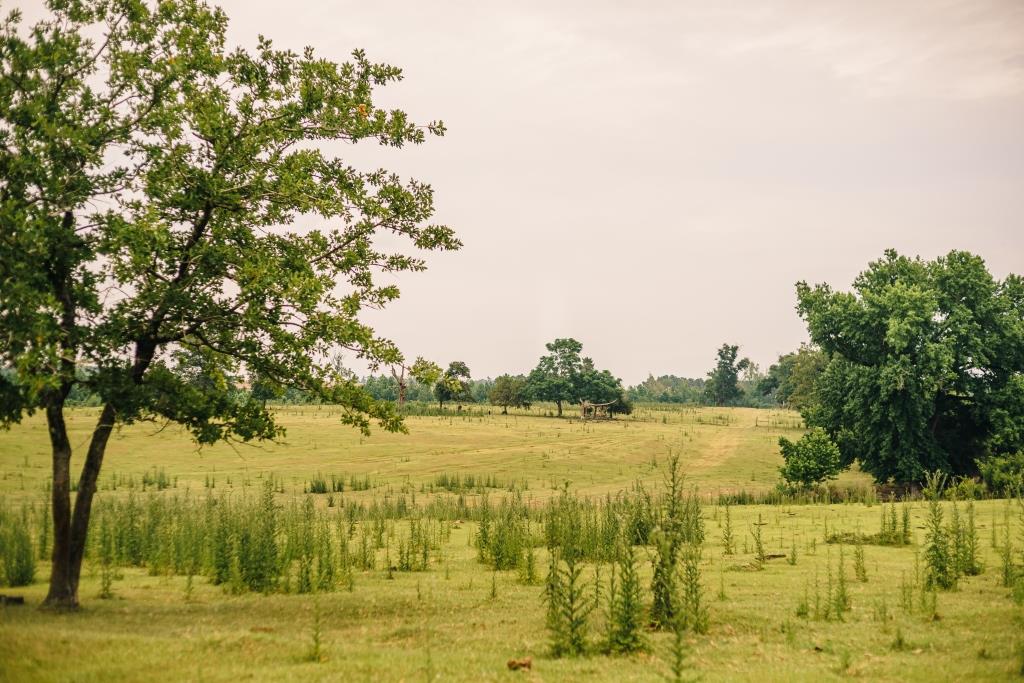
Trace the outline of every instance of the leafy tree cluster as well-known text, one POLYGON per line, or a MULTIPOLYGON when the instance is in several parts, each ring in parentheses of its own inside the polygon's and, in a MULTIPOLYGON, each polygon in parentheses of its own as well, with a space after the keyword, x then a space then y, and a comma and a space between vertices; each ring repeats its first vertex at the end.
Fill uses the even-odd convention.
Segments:
POLYGON ((434 396, 442 409, 446 402, 464 403, 473 401, 470 384, 471 374, 467 365, 461 361, 452 361, 434 386, 434 396))
POLYGON ((474 403, 486 403, 490 400, 490 396, 495 384, 495 380, 488 378, 469 380, 470 389, 469 393, 474 403))
MULTIPOLYGON (((591 359, 581 355, 582 344, 573 339, 557 339, 546 345, 549 354, 541 357, 536 368, 526 376, 504 374, 495 379, 472 379, 468 366, 463 361, 453 361, 430 388, 432 397, 442 409, 446 403, 489 403, 501 407, 504 414, 509 407, 527 407, 537 401, 555 402, 560 417, 564 404, 585 401, 597 403, 612 403, 612 413, 630 413, 632 408, 619 379, 606 370, 598 370, 591 359)), ((398 383, 396 378, 370 376, 364 382, 364 388, 379 400, 395 401, 398 394, 398 383)), ((407 386, 407 397, 411 400, 430 400, 423 395, 425 387, 414 382, 407 386)))
POLYGON ((995 494, 1010 497, 1024 492, 1024 450, 1016 452, 990 456, 979 462, 980 474, 989 491, 995 494))
MULTIPOLYGON (((370 375, 363 380, 363 388, 377 400, 397 402, 399 398, 400 388, 399 381, 390 375, 370 375)), ((434 400, 433 391, 433 386, 411 378, 406 385, 406 400, 428 402, 434 400)))
POLYGON ((535 400, 555 402, 558 416, 563 415, 563 404, 587 401, 594 403, 613 403, 612 412, 629 413, 633 409, 626 398, 620 379, 616 378, 607 370, 597 370, 591 358, 581 356, 582 344, 573 338, 560 338, 546 344, 548 354, 541 357, 537 365, 529 374, 526 381, 527 395, 535 400))
MULTIPOLYGON (((495 380, 462 377, 468 388, 459 398, 460 402, 489 403, 503 408, 527 406, 536 401, 578 403, 581 399, 596 402, 614 402, 613 412, 629 412, 633 401, 763 407, 783 404, 799 409, 807 408, 814 399, 814 383, 824 364, 824 356, 819 350, 804 345, 799 351, 783 355, 767 374, 761 374, 755 364, 746 359, 737 360, 738 347, 726 344, 719 351, 718 365, 707 378, 684 378, 671 375, 650 376, 643 382, 624 391, 619 380, 606 371, 597 371, 590 359, 581 356, 582 345, 574 339, 558 339, 547 345, 549 354, 542 357, 528 377, 503 375, 495 380)), ((371 375, 364 380, 364 387, 378 400, 395 401, 400 389, 395 377, 371 375)), ((407 398, 414 401, 429 401, 437 398, 437 391, 444 395, 444 402, 450 402, 452 389, 430 386, 411 380, 407 387, 407 398)))
POLYGON ((488 398, 491 404, 502 407, 502 414, 507 414, 508 407, 519 408, 528 408, 531 404, 527 378, 521 375, 514 376, 506 374, 500 376, 494 381, 489 393, 488 398))
MULTIPOLYGON (((549 353, 541 357, 536 368, 526 376, 505 374, 495 379, 473 380, 468 366, 463 361, 454 361, 437 378, 431 389, 433 399, 443 408, 445 403, 489 403, 501 407, 504 414, 509 407, 527 407, 537 401, 549 401, 555 403, 560 417, 565 403, 576 404, 586 400, 595 403, 611 403, 610 410, 614 413, 629 413, 633 409, 620 381, 607 370, 597 370, 592 359, 581 356, 582 344, 574 339, 557 339, 545 346, 549 353)), ((378 399, 393 401, 399 392, 396 378, 370 376, 364 381, 364 388, 378 399)), ((424 400, 423 387, 412 383, 406 390, 410 400, 424 400)))
POLYGON ((814 405, 817 401, 816 386, 817 379, 827 364, 827 358, 821 350, 804 343, 796 352, 790 352, 779 357, 778 361, 770 366, 767 373, 757 381, 756 390, 761 395, 770 398, 773 403, 802 411, 814 405))
POLYGON ((834 291, 827 285, 797 284, 798 312, 806 320, 812 341, 824 353, 826 364, 815 385, 816 400, 804 413, 810 423, 823 428, 838 444, 844 466, 855 460, 878 480, 921 481, 925 472, 940 471, 960 475, 975 475, 985 458, 1024 450, 1024 279, 1014 274, 998 281, 988 271, 981 257, 957 250, 933 261, 907 258, 889 250, 856 278, 851 292, 834 291))
POLYGON ((649 377, 641 383, 628 389, 627 394, 628 398, 634 401, 645 402, 676 403, 698 403, 703 400, 705 379, 701 378, 694 379, 679 377, 672 375, 663 375, 656 378, 651 374, 649 377))
POLYGON ((746 358, 738 359, 739 346, 724 343, 717 352, 717 362, 715 368, 708 373, 708 378, 704 387, 704 397, 706 402, 711 405, 720 406, 734 405, 744 395, 739 385, 739 377, 741 372, 751 367, 751 361, 746 358))

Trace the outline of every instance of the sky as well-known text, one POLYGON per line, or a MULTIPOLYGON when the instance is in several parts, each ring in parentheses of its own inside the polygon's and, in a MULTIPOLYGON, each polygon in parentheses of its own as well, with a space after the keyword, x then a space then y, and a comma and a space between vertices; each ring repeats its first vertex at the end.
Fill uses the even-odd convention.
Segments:
POLYGON ((449 133, 417 147, 393 150, 363 145, 337 150, 363 168, 382 166, 433 185, 437 221, 453 227, 465 246, 458 252, 428 255, 429 271, 399 277, 402 299, 367 318, 410 357, 465 361, 476 377, 528 371, 555 337, 575 337, 598 365, 633 385, 651 373, 704 376, 723 341, 734 344, 763 368, 808 338, 796 311, 794 284, 801 280, 847 289, 855 276, 888 248, 930 259, 958 248, 982 255, 997 278, 1024 268, 1024 3, 944 0, 728 3, 664 2, 334 2, 307 0, 222 0, 232 43, 253 46, 259 33, 297 51, 310 44, 322 56, 343 61, 354 48, 403 69, 405 80, 378 93, 377 106, 400 107, 421 122, 442 118, 449 133))

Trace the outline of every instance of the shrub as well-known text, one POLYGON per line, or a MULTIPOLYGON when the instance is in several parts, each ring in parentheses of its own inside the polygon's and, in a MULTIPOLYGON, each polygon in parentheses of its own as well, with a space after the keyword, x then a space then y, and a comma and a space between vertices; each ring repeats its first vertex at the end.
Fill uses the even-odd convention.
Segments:
POLYGON ((854 567, 857 580, 861 582, 867 582, 868 580, 865 562, 864 548, 863 545, 859 543, 854 546, 854 567))
POLYGON ((991 493, 995 495, 1008 496, 1017 488, 1024 485, 1024 451, 1019 451, 1015 453, 991 456, 978 462, 979 470, 983 481, 991 493))
POLYGON ((835 591, 833 595, 833 609, 836 619, 843 620, 843 613, 851 610, 851 600, 846 577, 844 545, 840 545, 840 549, 837 570, 837 578, 835 586, 835 591))
POLYGON ((956 587, 957 579, 955 561, 948 532, 943 523, 943 513, 940 502, 946 476, 936 472, 927 475, 925 494, 928 498, 928 514, 926 522, 926 540, 927 546, 925 552, 926 569, 925 586, 930 590, 939 589, 948 590, 956 587))
POLYGON ((110 524, 109 515, 105 513, 101 517, 99 537, 99 555, 101 584, 100 597, 104 599, 109 599, 113 597, 112 587, 115 573, 113 565, 114 557, 113 535, 110 524))
POLYGON ((251 529, 243 572, 247 585, 251 590, 266 593, 276 585, 278 571, 277 542, 277 520, 272 483, 267 481, 258 505, 253 509, 249 525, 251 529))
POLYGON ((579 554, 570 549, 566 552, 561 552, 556 548, 551 548, 549 570, 545 586, 545 596, 547 603, 547 625, 551 641, 551 652, 554 657, 577 656, 585 653, 589 616, 595 606, 583 576, 584 566, 579 554))
POLYGON ((910 543, 910 528, 909 509, 906 502, 902 503, 902 520, 898 519, 895 498, 890 496, 888 509, 884 504, 880 506, 881 512, 881 521, 879 533, 875 536, 862 538, 860 542, 873 543, 879 545, 905 545, 910 543))
POLYGON ((503 500, 494 517, 488 510, 487 517, 481 520, 480 531, 477 541, 479 545, 479 558, 498 570, 507 570, 519 568, 523 562, 528 548, 532 547, 527 518, 527 512, 522 502, 521 495, 517 490, 510 499, 503 500))
POLYGON ((651 620, 657 627, 665 627, 671 625, 676 612, 674 602, 674 598, 676 586, 676 572, 677 548, 665 533, 660 530, 651 536, 654 546, 653 569, 651 587, 653 598, 651 613, 651 620))
MULTIPOLYGON (((983 570, 980 560, 980 546, 977 531, 974 505, 973 500, 968 500, 966 521, 962 523, 958 522, 959 530, 955 545, 957 570, 960 575, 975 576, 981 574, 983 570)), ((955 502, 954 511, 958 513, 955 502)))
POLYGON ((690 649, 685 637, 686 630, 681 617, 677 617, 672 626, 673 637, 669 647, 669 668, 672 675, 667 679, 673 683, 684 683, 687 673, 692 667, 688 660, 690 649))
POLYGON ((521 581, 528 585, 534 585, 537 581, 535 551, 531 545, 526 551, 523 564, 521 568, 521 581))
POLYGON ((979 500, 985 498, 988 493, 988 487, 986 483, 977 479, 965 476, 963 477, 955 478, 946 489, 946 497, 950 500, 979 500))
POLYGON ((816 427, 795 442, 783 437, 779 439, 780 450, 785 463, 780 469, 781 475, 787 482, 809 488, 819 484, 828 479, 834 479, 842 469, 839 449, 825 431, 816 427))
POLYGON ((701 546, 694 544, 687 544, 682 553, 682 593, 679 608, 686 628, 697 634, 703 634, 707 633, 709 626, 708 608, 704 601, 700 567, 701 557, 701 546))
POLYGON ((764 545, 761 527, 766 523, 761 521, 761 517, 759 513, 758 521, 752 525, 751 533, 754 543, 755 564, 758 569, 762 569, 767 559, 767 554, 764 545))
POLYGON ((732 524, 730 505, 726 503, 725 508, 725 519, 722 534, 723 554, 727 555, 731 555, 735 553, 736 545, 732 524))
POLYGON ((659 627, 670 627, 676 615, 676 605, 675 601, 677 565, 681 548, 685 544, 701 545, 704 539, 704 527, 698 494, 695 489, 686 490, 678 453, 670 457, 664 485, 664 502, 657 531, 652 536, 651 540, 655 550, 653 573, 651 586, 653 595, 651 614, 652 622, 659 627))
POLYGON ((1002 565, 1002 586, 1011 588, 1014 586, 1015 576, 1013 541, 1011 533, 1011 526, 1008 506, 1004 514, 1003 536, 1003 542, 999 549, 999 553, 1002 565))
POLYGON ((635 549, 630 543, 623 543, 619 550, 619 556, 613 568, 609 589, 609 603, 607 649, 613 653, 629 653, 643 650, 646 646, 642 633, 643 627, 643 608, 641 598, 641 590, 635 549), (617 573, 619 580, 615 582, 617 573))
POLYGON ((551 640, 551 653, 556 657, 581 655, 585 652, 590 613, 595 607, 593 596, 584 578, 583 525, 580 502, 565 489, 557 502, 548 511, 547 533, 549 558, 549 566, 544 592, 547 609, 546 622, 551 640))
POLYGON ((36 570, 35 557, 30 536, 26 525, 14 523, 8 525, 3 544, 4 553, 3 564, 4 574, 7 584, 13 587, 20 586, 27 586, 33 582, 36 570))

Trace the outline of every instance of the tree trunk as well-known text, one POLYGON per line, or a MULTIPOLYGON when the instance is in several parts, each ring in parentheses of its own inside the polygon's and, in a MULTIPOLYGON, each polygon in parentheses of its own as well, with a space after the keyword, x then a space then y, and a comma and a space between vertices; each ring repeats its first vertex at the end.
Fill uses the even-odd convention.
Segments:
POLYGON ((52 454, 52 508, 54 533, 50 587, 43 605, 63 609, 77 608, 77 593, 70 574, 71 540, 70 469, 71 449, 63 414, 63 398, 55 398, 46 406, 46 411, 52 454))
POLYGON ((60 609, 72 609, 77 607, 77 577, 72 576, 70 560, 73 542, 71 524, 70 481, 70 466, 72 451, 63 412, 64 404, 74 378, 75 364, 74 332, 76 324, 76 307, 71 279, 71 252, 74 248, 74 214, 66 210, 61 221, 61 229, 64 240, 44 262, 54 294, 61 305, 60 324, 60 371, 57 376, 61 385, 46 397, 46 414, 52 454, 52 486, 51 490, 54 537, 50 586, 44 605, 60 609))
MULTIPOLYGON (((46 408, 53 460, 52 501, 54 537, 50 585, 44 606, 60 609, 73 609, 78 607, 78 587, 87 538, 91 507, 104 454, 117 413, 110 403, 105 404, 92 435, 79 480, 73 516, 70 498, 70 468, 72 452, 63 412, 64 402, 75 380, 77 352, 75 338, 77 310, 68 251, 55 253, 47 266, 55 293, 61 304, 61 388, 48 397, 46 408)), ((136 385, 140 384, 158 346, 157 333, 166 313, 166 307, 162 303, 153 314, 148 335, 137 341, 130 379, 136 385)), ((63 217, 61 226, 69 239, 64 249, 78 248, 74 231, 74 215, 68 210, 63 217)), ((188 256, 187 252, 174 284, 181 282, 187 272, 188 256)), ((204 230, 210 214, 207 210, 203 224, 204 230)))
POLYGON ((562 417, 562 403, 561 399, 556 401, 557 409, 557 415, 558 417, 562 417))
POLYGON ((405 378, 406 369, 403 365, 401 373, 397 373, 392 366, 391 373, 398 386, 398 408, 401 413, 406 401, 407 385, 405 378))
POLYGON ((51 576, 48 594, 44 602, 44 606, 65 610, 78 608, 78 589, 87 536, 92 503, 104 453, 114 422, 114 410, 109 404, 105 406, 93 434, 78 485, 73 514, 70 499, 70 463, 72 454, 63 413, 63 400, 46 407, 53 457, 52 504, 54 535, 51 576))
POLYGON ((115 411, 111 405, 106 404, 94 430, 78 485, 71 526, 71 545, 70 562, 72 586, 77 600, 77 592, 87 538, 92 503, 97 487, 97 482, 105 450, 114 425, 115 411))

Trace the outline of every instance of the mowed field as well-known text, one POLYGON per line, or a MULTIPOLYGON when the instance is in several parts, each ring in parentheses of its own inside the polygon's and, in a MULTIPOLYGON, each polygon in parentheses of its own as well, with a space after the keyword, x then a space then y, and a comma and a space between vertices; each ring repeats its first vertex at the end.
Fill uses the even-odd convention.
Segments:
MULTIPOLYGON (((671 451, 681 454, 688 478, 707 492, 771 489, 778 480, 778 436, 798 437, 804 431, 798 413, 749 409, 639 408, 631 417, 585 423, 573 418, 553 419, 545 416, 554 406, 500 415, 499 409, 477 407, 441 417, 407 417, 408 434, 394 434, 375 429, 369 439, 338 422, 338 410, 325 405, 280 408, 280 422, 288 429, 281 443, 221 444, 197 448, 179 426, 145 423, 124 427, 112 436, 101 477, 101 489, 115 478, 136 478, 159 467, 177 479, 177 489, 200 488, 213 481, 220 488, 238 488, 270 473, 282 478, 288 491, 302 492, 303 485, 317 475, 369 476, 375 482, 393 485, 430 483, 439 473, 489 475, 527 485, 527 494, 542 499, 567 481, 583 494, 615 493, 638 479, 651 484, 661 481, 658 466, 671 451)), ((0 432, 0 491, 17 500, 21 491, 38 493, 49 476, 50 453, 45 421, 38 415, 8 432, 0 432)), ((69 412, 69 434, 77 453, 84 450, 99 409, 80 409, 69 412)), ((840 482, 869 482, 863 475, 845 474, 840 482)))
MULTIPOLYGON (((422 504, 434 496, 429 487, 442 475, 483 476, 520 488, 525 502, 539 507, 566 483, 582 496, 603 497, 631 487, 638 480, 657 490, 670 452, 679 453, 688 478, 707 498, 702 576, 711 632, 689 638, 691 673, 702 680, 1004 680, 1019 675, 1024 661, 1024 613, 1001 584, 999 550, 1007 531, 1020 552, 1024 531, 1016 501, 979 501, 975 508, 984 573, 961 579, 958 591, 938 593, 934 609, 920 590, 925 504, 910 504, 912 544, 899 547, 863 545, 866 582, 855 578, 852 545, 825 544, 826 532, 878 532, 881 504, 730 506, 737 553, 723 555, 724 506, 716 504, 719 493, 764 492, 777 483, 778 437, 803 433, 796 413, 739 409, 641 408, 630 418, 588 423, 543 416, 544 409, 501 416, 496 411, 408 418, 409 435, 375 432, 368 439, 339 424, 336 409, 308 406, 282 409, 281 418, 288 431, 283 443, 195 448, 178 428, 146 423, 123 428, 111 442, 100 485, 100 502, 128 497, 256 497, 269 477, 280 482, 279 503, 312 496, 322 514, 340 516, 344 500, 371 501, 401 494, 422 504), (841 619, 826 619, 814 609, 839 571, 841 555, 852 607, 841 619), (333 476, 371 481, 370 490, 306 495, 310 481, 333 476), (769 554, 797 556, 795 564, 779 556, 755 571, 753 533, 759 529, 769 554), (158 492, 141 484, 162 470, 172 485, 158 492)), ((474 522, 452 521, 448 539, 434 552, 428 571, 387 572, 382 561, 375 570, 356 571, 352 587, 319 594, 232 594, 198 576, 190 592, 184 576, 121 567, 110 599, 100 599, 100 571, 94 556, 87 559, 80 595, 84 607, 72 615, 36 610, 46 592, 47 563, 40 562, 34 584, 0 591, 26 596, 27 606, 0 606, 0 680, 104 681, 355 680, 406 681, 663 681, 670 635, 649 632, 647 653, 622 657, 596 654, 605 622, 601 607, 591 615, 592 656, 564 659, 549 658, 541 585, 526 585, 517 571, 494 571, 477 561, 474 522), (508 672, 506 659, 532 656, 531 671, 508 672), (317 662, 309 657, 315 639, 321 643, 317 662)), ((48 441, 43 420, 34 418, 0 435, 0 496, 9 511, 41 505, 49 472, 48 441)), ((83 408, 70 414, 71 441, 81 453, 97 412, 83 408)), ((863 488, 868 478, 855 472, 842 475, 840 485, 863 488)), ((642 583, 651 581, 647 550, 640 550, 642 583)), ((596 582, 593 566, 587 579, 607 590, 607 565, 596 582)), ((547 567, 546 552, 538 547, 538 567, 547 567)))

